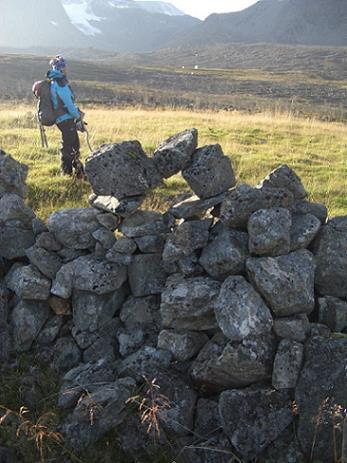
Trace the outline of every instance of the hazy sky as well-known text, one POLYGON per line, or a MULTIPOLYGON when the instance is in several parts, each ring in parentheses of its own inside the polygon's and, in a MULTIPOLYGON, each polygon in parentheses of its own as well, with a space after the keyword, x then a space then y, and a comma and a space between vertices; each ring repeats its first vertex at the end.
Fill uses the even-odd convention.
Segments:
POLYGON ((166 0, 173 4, 188 14, 202 19, 206 18, 210 14, 216 12, 216 13, 236 11, 243 9, 255 3, 258 0, 166 0))

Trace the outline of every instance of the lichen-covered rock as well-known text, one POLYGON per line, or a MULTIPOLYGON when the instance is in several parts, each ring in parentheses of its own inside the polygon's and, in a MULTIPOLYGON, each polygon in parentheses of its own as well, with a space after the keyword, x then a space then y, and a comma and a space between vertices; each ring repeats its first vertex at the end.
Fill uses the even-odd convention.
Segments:
POLYGON ((134 240, 126 237, 122 235, 116 242, 113 246, 112 251, 123 254, 133 254, 137 250, 137 246, 134 240))
POLYGON ((64 265, 57 274, 52 286, 51 293, 64 299, 68 299, 71 296, 73 289, 92 292, 101 295, 112 292, 120 288, 127 279, 127 269, 123 266, 103 260, 98 260, 92 255, 88 255, 77 259, 64 265))
POLYGON ((195 419, 194 426, 194 432, 203 439, 205 439, 216 433, 221 427, 219 412, 218 402, 212 399, 200 398, 197 402, 195 419))
POLYGON ((97 196, 112 196, 118 199, 122 199, 127 197, 143 195, 151 188, 158 185, 161 181, 161 177, 154 164, 153 160, 148 158, 142 148, 138 141, 125 141, 125 142, 107 145, 103 145, 96 151, 87 158, 85 166, 86 173, 91 184, 94 192, 97 196))
POLYGON ((229 158, 224 155, 220 145, 216 144, 202 147, 196 150, 193 155, 191 164, 187 168, 182 171, 182 175, 197 196, 203 199, 213 197, 222 193, 235 186, 236 182, 232 166, 229 158))
POLYGON ((215 307, 216 318, 219 326, 226 337, 233 341, 241 341, 248 337, 255 337, 265 335, 270 333, 272 327, 273 321, 270 310, 266 305, 261 297, 244 277, 240 276, 231 276, 223 282, 215 307))
POLYGON ((48 304, 46 302, 21 300, 14 308, 11 315, 11 322, 13 329, 13 336, 14 346, 17 352, 24 352, 29 350, 49 317, 50 311, 48 304))
POLYGON ((63 325, 63 317, 59 316, 52 316, 47 322, 41 331, 37 338, 37 343, 42 346, 48 345, 52 344, 56 340, 63 325))
POLYGON ((291 214, 286 208, 271 208, 269 209, 260 209, 252 214, 248 222, 249 244, 249 249, 252 254, 273 256, 277 256, 290 253, 290 232, 292 224, 291 214))
MULTIPOLYGON (((140 196, 126 197, 121 199, 111 196, 97 196, 93 194, 89 196, 89 202, 91 206, 99 210, 107 212, 114 215, 117 220, 117 216, 126 218, 130 216, 140 207, 144 200, 146 196, 140 196)), ((116 227, 114 229, 116 229, 120 222, 118 219, 116 227)))
POLYGON ((293 195, 296 200, 301 200, 306 198, 307 194, 301 180, 295 172, 291 168, 286 165, 283 165, 273 170, 261 183, 259 187, 282 188, 289 190, 293 195))
POLYGON ((62 432, 65 437, 66 443, 72 448, 79 450, 86 448, 97 441, 107 433, 121 424, 127 417, 128 411, 126 408, 126 402, 132 396, 135 386, 134 381, 130 378, 124 378, 113 382, 102 385, 92 393, 84 396, 79 402, 73 412, 67 417, 62 428, 62 432), (92 424, 91 422, 91 412, 94 416, 92 424))
POLYGON ((315 216, 311 214, 294 214, 292 217, 292 226, 290 235, 290 239, 291 245, 290 244, 291 251, 297 250, 303 248, 307 248, 316 236, 319 231, 321 224, 320 220, 315 216))
POLYGON ((159 424, 169 436, 185 436, 190 435, 193 428, 195 407, 197 398, 197 394, 196 393, 179 374, 167 371, 161 371, 156 375, 156 379, 155 383, 160 387, 160 393, 167 398, 169 402, 169 406, 158 411, 159 424))
POLYGON ((6 366, 10 353, 10 336, 8 320, 8 292, 4 282, 0 280, 0 359, 1 365, 6 366))
POLYGON ((18 297, 22 299, 35 300, 47 300, 49 297, 51 285, 51 281, 43 275, 32 265, 25 265, 15 264, 7 275, 6 278, 6 284, 8 288, 15 292, 18 297))
POLYGON ((291 408, 291 403, 289 394, 285 391, 278 391, 268 388, 256 388, 258 389, 230 390, 222 392, 219 401, 219 408, 222 425, 224 431, 229 437, 233 446, 247 462, 254 459, 262 453, 270 443, 274 441, 291 423, 293 419, 291 408))
POLYGON ((24 198, 27 192, 26 181, 28 170, 27 166, 17 161, 0 149, 0 198, 7 193, 13 193, 24 198))
POLYGON ((138 381, 142 381, 144 376, 150 381, 156 377, 160 369, 169 367, 172 359, 172 355, 169 351, 158 349, 149 346, 145 346, 136 352, 123 360, 119 368, 119 372, 120 376, 130 376, 138 381))
POLYGON ((309 456, 313 448, 312 458, 329 463, 334 463, 334 449, 341 449, 341 443, 342 437, 340 432, 335 433, 335 444, 333 441, 332 426, 338 424, 333 422, 334 412, 334 407, 339 406, 342 410, 347 408, 347 377, 346 373, 347 357, 347 339, 328 339, 320 337, 314 337, 306 344, 305 355, 305 362, 301 372, 295 393, 295 400, 298 408, 299 422, 297 433, 299 440, 305 454, 309 456))
POLYGON ((119 228, 119 229, 126 237, 130 238, 134 238, 161 233, 168 233, 174 224, 171 216, 167 214, 164 215, 157 212, 151 211, 137 211, 137 212, 124 220, 119 228))
POLYGON ((208 274, 213 278, 220 280, 224 280, 229 276, 234 274, 243 273, 245 269, 245 261, 249 254, 248 251, 248 237, 246 233, 240 231, 228 229, 227 227, 221 226, 211 233, 211 240, 203 250, 199 262, 208 274))
POLYGON ((168 236, 163 253, 163 260, 169 262, 178 260, 182 258, 190 256, 193 252, 206 246, 209 236, 209 229, 213 222, 209 220, 193 220, 184 222, 176 227, 174 231, 168 236))
POLYGON ((135 255, 128 269, 130 289, 133 295, 137 297, 152 295, 161 293, 165 286, 166 274, 163 267, 161 254, 143 254, 141 255, 135 255))
POLYGON ((61 250, 63 245, 59 243, 56 239, 53 233, 47 231, 38 235, 36 239, 36 244, 37 246, 46 250, 56 252, 61 250))
POLYGON ((100 226, 96 216, 100 213, 96 209, 90 208, 74 208, 70 209, 66 209, 53 213, 48 220, 48 228, 49 230, 63 246, 73 249, 87 249, 93 247, 95 244, 95 240, 92 235, 100 226))
POLYGON ((261 294, 265 299, 272 311, 278 316, 288 316, 300 313, 310 313, 314 308, 315 303, 314 294, 314 284, 315 266, 313 254, 306 250, 300 250, 284 256, 277 257, 249 258, 246 263, 247 271, 250 279, 261 294))
POLYGON ((82 365, 76 367, 66 373, 63 378, 63 383, 59 393, 58 402, 59 407, 66 409, 74 407, 77 403, 81 396, 87 392, 89 394, 95 392, 104 383, 110 383, 116 379, 114 370, 105 359, 101 359, 95 363, 89 363, 82 365))
POLYGON ((93 332, 96 331, 110 322, 116 313, 120 308, 126 296, 126 291, 124 287, 122 287, 109 294, 99 295, 94 293, 76 290, 73 291, 72 304, 74 324, 77 330, 93 332))
POLYGON ((81 352, 74 340, 70 337, 61 337, 56 342, 53 349, 54 353, 53 362, 53 368, 59 372, 65 372, 70 370, 75 367, 80 363, 81 357, 81 352))
POLYGON ((334 218, 328 221, 321 229, 314 243, 314 252, 317 266, 316 273, 316 288, 321 295, 333 296, 343 298, 347 297, 347 281, 346 277, 347 269, 347 255, 346 251, 347 245, 347 216, 334 218))
POLYGON ((243 340, 241 343, 231 343, 222 334, 218 334, 213 337, 211 341, 205 345, 194 362, 191 369, 191 376, 194 383, 203 393, 219 392, 231 388, 241 388, 258 382, 265 381, 271 378, 273 360, 275 352, 274 340, 271 336, 267 336, 260 338, 251 338, 243 340))
POLYGON ((192 155, 197 147, 198 139, 198 132, 195 128, 186 130, 175 135, 162 142, 155 151, 153 157, 154 162, 158 170, 163 178, 171 177, 188 166, 191 160, 192 155))
POLYGON ((327 208, 324 204, 308 202, 309 201, 295 201, 293 205, 292 210, 293 214, 302 214, 300 215, 310 214, 314 216, 320 220, 321 224, 325 224, 328 216, 328 212, 327 208))
POLYGON ((26 249, 34 244, 35 240, 35 235, 32 226, 32 222, 35 217, 35 215, 32 210, 25 205, 23 198, 15 194, 5 194, 0 199, 0 221, 1 225, 0 230, 0 256, 9 259, 24 257, 26 249))
POLYGON ((337 332, 341 332, 347 329, 347 305, 346 301, 336 298, 329 296, 318 299, 319 311, 319 322, 328 326, 332 331, 337 332))
POLYGON ((306 314, 299 314, 292 317, 287 317, 275 318, 273 327, 275 334, 280 338, 287 339, 299 342, 304 342, 309 334, 310 329, 310 325, 309 320, 306 314))
POLYGON ((253 213, 261 209, 278 208, 291 208, 293 204, 294 200, 292 193, 286 189, 276 188, 253 188, 245 184, 241 184, 229 192, 222 203, 220 217, 222 222, 232 227, 239 228, 246 228, 250 217, 253 213))
POLYGON ((272 385, 276 390, 287 389, 292 389, 296 387, 297 382, 302 365, 304 353, 304 348, 303 344, 288 339, 284 339, 280 343, 275 357, 272 378, 272 385))
POLYGON ((103 249, 107 250, 111 248, 116 243, 116 239, 114 233, 104 228, 103 228, 96 230, 92 235, 96 242, 101 244, 103 248, 103 249))
POLYGON ((49 279, 54 279, 56 274, 63 264, 62 260, 56 253, 48 251, 36 245, 34 245, 26 250, 26 254, 31 264, 39 269, 39 271, 49 279))
POLYGON ((170 351, 172 354, 174 359, 183 362, 189 360, 198 354, 201 349, 209 340, 208 336, 203 333, 188 331, 184 332, 180 332, 169 330, 164 330, 160 332, 158 339, 158 348, 164 349, 170 351))
POLYGON ((119 315, 120 319, 129 330, 140 327, 146 330, 151 330, 158 331, 160 326, 160 314, 159 312, 160 304, 156 296, 151 296, 138 298, 133 296, 129 296, 122 306, 121 310, 119 315))
POLYGON ((121 221, 121 219, 113 214, 114 213, 102 213, 104 214, 99 214, 97 215, 97 219, 100 224, 103 227, 110 231, 114 232, 118 227, 121 221))
POLYGON ((185 279, 179 275, 174 275, 167 280, 165 288, 162 294, 162 300, 160 309, 161 313, 163 327, 179 330, 189 330, 202 331, 216 328, 217 326, 214 311, 215 306, 220 287, 220 283, 207 277, 196 277, 185 279))
POLYGON ((165 242, 165 238, 166 238, 164 234, 161 235, 159 234, 155 235, 148 235, 140 237, 135 238, 135 241, 137 246, 141 253, 162 253, 163 251, 164 246, 165 242))
POLYGON ((169 211, 175 218, 180 219, 185 219, 185 220, 194 218, 198 219, 204 217, 206 213, 222 203, 227 193, 221 193, 221 194, 214 196, 210 198, 202 199, 195 195, 193 195, 186 199, 174 205, 169 211))

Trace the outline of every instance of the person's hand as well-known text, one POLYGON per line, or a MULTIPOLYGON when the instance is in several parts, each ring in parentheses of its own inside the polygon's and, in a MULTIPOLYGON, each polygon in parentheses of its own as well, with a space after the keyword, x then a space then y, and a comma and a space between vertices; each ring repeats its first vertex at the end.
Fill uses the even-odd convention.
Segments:
POLYGON ((76 121, 76 127, 77 131, 84 132, 86 131, 85 125, 88 125, 80 119, 76 121))

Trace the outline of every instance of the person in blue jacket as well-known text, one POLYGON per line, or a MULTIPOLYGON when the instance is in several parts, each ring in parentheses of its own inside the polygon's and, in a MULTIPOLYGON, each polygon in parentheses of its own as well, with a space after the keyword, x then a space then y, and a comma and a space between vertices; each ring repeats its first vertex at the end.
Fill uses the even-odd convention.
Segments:
POLYGON ((85 131, 83 120, 84 113, 76 106, 74 94, 69 84, 67 77, 67 63, 62 56, 58 55, 50 61, 51 69, 46 75, 51 82, 51 98, 55 111, 57 115, 56 124, 62 135, 61 158, 61 169, 63 174, 68 175, 72 175, 74 171, 77 178, 84 178, 84 168, 80 158, 80 143, 78 134, 78 130, 82 132, 85 131))

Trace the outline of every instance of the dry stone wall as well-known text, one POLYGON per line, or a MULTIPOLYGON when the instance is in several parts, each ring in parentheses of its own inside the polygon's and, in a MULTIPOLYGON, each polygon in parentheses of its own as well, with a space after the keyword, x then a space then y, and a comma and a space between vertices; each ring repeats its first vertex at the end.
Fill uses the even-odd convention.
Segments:
MULTIPOLYGON (((93 190, 89 207, 56 211, 44 225, 25 204, 27 168, 0 151, 0 337, 1 357, 3 364, 16 354, 30 351, 61 373, 62 384, 58 402, 68 415, 61 428, 68 444, 75 449, 84 449, 113 429, 118 433, 120 446, 131 457, 150 456, 158 450, 137 417, 130 415, 126 401, 142 383, 155 379, 171 404, 158 413, 161 431, 159 445, 177 449, 180 461, 199 463, 229 462, 231 454, 239 455, 242 461, 304 462, 308 460, 315 438, 314 456, 327 463, 334 461, 333 441, 330 436, 332 409, 337 405, 347 409, 347 282, 347 217, 328 219, 326 206, 310 202, 300 179, 290 167, 283 165, 274 170, 256 187, 236 183, 232 164, 219 145, 199 147, 197 130, 191 129, 176 135, 160 144, 152 159, 146 156, 138 140, 103 146, 86 160, 86 171, 93 190), (165 179, 180 171, 194 193, 164 213, 139 209, 147 192, 165 179), (90 423, 90 407, 98 407, 95 419, 90 423), (317 428, 314 421, 319 413, 326 414, 317 428), (291 432, 293 420, 298 421, 297 436, 291 432)), ((337 432, 337 449, 341 448, 340 436, 337 432)))

